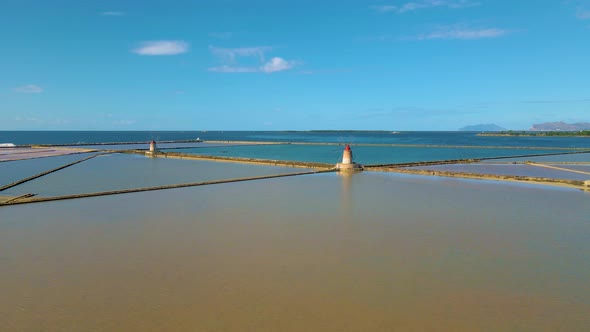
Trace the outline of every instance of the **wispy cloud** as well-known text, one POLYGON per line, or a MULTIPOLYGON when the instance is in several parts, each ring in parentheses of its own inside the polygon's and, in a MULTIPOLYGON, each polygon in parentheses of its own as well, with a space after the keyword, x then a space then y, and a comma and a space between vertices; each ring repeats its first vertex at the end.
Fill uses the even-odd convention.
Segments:
POLYGON ((257 57, 260 61, 264 61, 264 53, 270 51, 274 48, 267 46, 248 47, 234 48, 221 48, 213 46, 208 46, 212 54, 218 57, 223 61, 230 63, 235 63, 237 57, 257 57))
POLYGON ((102 12, 101 15, 106 16, 124 16, 125 14, 124 12, 118 11, 104 11, 106 12, 102 12))
POLYGON ((228 39, 232 37, 234 33, 230 32, 211 32, 207 35, 209 35, 209 37, 221 39, 228 39))
POLYGON ((577 10, 576 16, 578 19, 585 20, 590 19, 590 10, 586 9, 581 9, 581 8, 577 10))
POLYGON ((501 37, 511 32, 508 30, 496 28, 489 28, 477 29, 455 25, 452 26, 448 26, 440 27, 434 31, 425 34, 421 34, 410 39, 424 40, 439 39, 449 39, 470 40, 501 37))
POLYGON ((162 55, 175 55, 184 53, 188 52, 189 48, 189 44, 187 42, 179 40, 163 40, 159 41, 152 41, 142 42, 138 48, 131 50, 131 52, 141 55, 155 56, 162 55))
POLYGON ((213 46, 209 46, 210 52, 222 62, 222 65, 208 68, 208 70, 212 72, 229 73, 250 73, 254 72, 273 73, 288 70, 294 67, 298 63, 295 61, 286 60, 280 57, 273 57, 267 61, 265 59, 265 53, 273 50, 273 47, 267 46, 232 48, 221 48, 213 46), (238 58, 255 58, 258 65, 245 66, 238 64, 238 58))
POLYGON ((270 73, 282 71, 290 69, 294 66, 295 66, 295 62, 293 61, 288 61, 282 58, 278 57, 273 57, 272 59, 260 67, 261 72, 270 73))
POLYGON ((44 91, 43 88, 33 84, 23 86, 14 88, 13 91, 19 93, 28 93, 32 94, 41 93, 44 91))
POLYGON ((375 5, 368 7, 376 12, 383 13, 389 13, 391 12, 400 14, 416 10, 440 7, 444 7, 454 9, 466 8, 480 5, 480 3, 468 0, 421 0, 415 1, 408 2, 398 5, 375 5))

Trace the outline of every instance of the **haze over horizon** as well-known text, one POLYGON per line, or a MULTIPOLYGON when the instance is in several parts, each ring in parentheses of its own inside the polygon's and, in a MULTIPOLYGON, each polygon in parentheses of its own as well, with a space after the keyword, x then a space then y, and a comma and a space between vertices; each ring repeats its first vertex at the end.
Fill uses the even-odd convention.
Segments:
POLYGON ((493 123, 508 129, 526 129, 536 122, 590 122, 590 0, 493 1, 479 0, 269 1, 206 0, 200 1, 77 1, 5 0, 0 11, 0 34, 4 45, 0 58, 0 130, 303 130, 326 129, 377 130, 455 130, 464 126, 493 123))

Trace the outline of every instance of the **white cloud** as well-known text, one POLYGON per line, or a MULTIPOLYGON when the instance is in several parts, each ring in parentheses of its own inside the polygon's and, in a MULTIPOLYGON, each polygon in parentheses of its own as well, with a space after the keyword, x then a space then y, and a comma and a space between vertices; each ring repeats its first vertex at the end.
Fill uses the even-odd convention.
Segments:
POLYGON ((590 10, 578 9, 576 15, 577 18, 583 20, 590 19, 590 10))
POLYGON ((124 12, 118 11, 105 11, 107 12, 102 12, 101 15, 106 16, 123 16, 124 14, 124 12))
POLYGON ((257 57, 260 61, 264 61, 264 53, 272 50, 274 48, 267 46, 250 47, 232 48, 221 48, 213 46, 209 46, 211 53, 219 57, 223 61, 230 63, 234 63, 237 57, 257 57))
POLYGON ((390 5, 380 5, 370 6, 370 8, 380 13, 384 13, 393 12, 400 14, 407 12, 423 9, 441 7, 445 7, 453 9, 457 9, 477 6, 481 3, 468 0, 420 0, 416 1, 408 2, 398 6, 390 5))
POLYGON ((19 93, 42 93, 44 90, 40 87, 36 85, 32 84, 31 84, 23 86, 14 88, 13 91, 19 93))
POLYGON ((434 39, 454 39, 469 40, 500 37, 509 33, 510 31, 496 28, 480 29, 472 29, 463 27, 453 26, 448 27, 443 27, 437 30, 427 34, 423 34, 411 39, 425 40, 434 39))
POLYGON ((142 42, 138 48, 132 50, 132 52, 141 55, 157 56, 158 55, 175 55, 184 53, 188 52, 189 48, 189 44, 184 41, 174 40, 163 40, 159 41, 152 41, 142 42))
POLYGON ((266 73, 270 73, 282 71, 287 70, 292 68, 295 64, 293 61, 287 61, 282 58, 278 57, 273 57, 273 58, 262 66, 260 68, 261 71, 266 73))
POLYGON ((265 61, 265 53, 273 50, 273 48, 268 46, 247 47, 237 48, 218 48, 220 47, 209 46, 210 52, 221 61, 222 65, 208 68, 208 71, 224 73, 248 73, 257 72, 272 73, 287 70, 293 68, 297 63, 294 61, 288 61, 280 57, 272 57, 269 61, 265 61), (259 64, 258 66, 251 64, 248 66, 242 66, 237 63, 239 58, 245 58, 243 57, 249 58, 253 57, 257 59, 259 64))

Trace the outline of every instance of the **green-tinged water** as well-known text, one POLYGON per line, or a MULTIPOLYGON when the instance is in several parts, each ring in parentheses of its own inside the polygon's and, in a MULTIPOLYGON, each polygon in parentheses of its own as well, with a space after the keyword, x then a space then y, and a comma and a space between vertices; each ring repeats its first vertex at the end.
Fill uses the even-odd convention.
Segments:
POLYGON ((351 176, 311 175, 286 178, 0 208, 0 331, 138 330, 143 331, 585 331, 590 328, 590 203, 590 194, 579 190, 530 185, 365 172, 351 176))
MULTIPOLYGON (((353 146, 354 160, 362 164, 375 164, 398 163, 456 159, 486 158, 493 157, 516 156, 535 154, 560 153, 568 152, 567 150, 541 149, 524 149, 484 148, 421 147, 365 146, 353 146)), ((202 155, 281 160, 317 162, 337 164, 341 160, 343 145, 308 145, 282 144, 280 145, 235 146, 201 149, 187 149, 173 150, 177 152, 202 155)))

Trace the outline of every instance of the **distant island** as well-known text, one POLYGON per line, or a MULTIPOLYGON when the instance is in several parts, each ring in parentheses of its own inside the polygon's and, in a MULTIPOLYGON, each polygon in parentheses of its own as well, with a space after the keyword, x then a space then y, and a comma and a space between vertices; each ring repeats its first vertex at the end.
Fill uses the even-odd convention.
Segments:
POLYGON ((574 123, 570 124, 561 121, 557 122, 549 122, 538 124, 533 124, 529 131, 579 131, 590 130, 590 123, 583 122, 581 123, 574 123))
POLYGON ((510 131, 505 131, 490 133, 481 133, 476 136, 515 136, 538 137, 557 136, 570 137, 574 136, 581 137, 590 137, 590 130, 576 131, 541 131, 543 132, 535 131, 516 131, 508 130, 510 131))
POLYGON ((590 137, 590 123, 574 123, 570 124, 560 121, 558 122, 551 122, 535 124, 528 130, 521 130, 517 131, 509 130, 507 131, 503 129, 499 131, 497 130, 480 130, 488 132, 478 134, 478 136, 526 136, 530 137, 543 136, 543 137, 550 136, 566 136, 571 137, 573 136, 590 137))
MULTIPOLYGON (((332 130, 326 129, 328 130, 305 130, 299 131, 300 132, 308 132, 321 133, 328 132, 326 133, 339 132, 349 132, 354 133, 361 132, 359 133, 366 132, 392 132, 388 130, 342 130, 332 130)), ((297 133, 298 131, 292 131, 297 133)))
POLYGON ((457 129, 460 131, 481 131, 490 132, 505 131, 506 129, 495 124, 476 124, 478 125, 473 125, 465 126, 461 128, 457 129))

